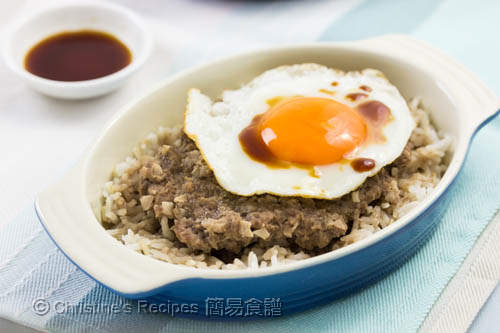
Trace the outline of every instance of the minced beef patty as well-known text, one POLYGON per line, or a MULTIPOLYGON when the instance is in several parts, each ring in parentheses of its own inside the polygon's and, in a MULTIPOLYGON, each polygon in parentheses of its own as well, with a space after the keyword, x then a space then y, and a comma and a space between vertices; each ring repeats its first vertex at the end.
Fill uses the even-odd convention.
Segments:
MULTIPOLYGON (((354 195, 348 194, 336 200, 311 199, 295 197, 281 197, 267 194, 247 197, 235 195, 223 189, 218 183, 192 140, 182 133, 182 137, 170 146, 165 145, 161 147, 154 158, 143 165, 139 171, 138 185, 127 189, 122 193, 127 201, 139 196, 146 210, 153 210, 157 221, 166 216, 178 240, 193 249, 208 253, 214 250, 227 251, 238 253, 245 247, 256 242, 263 246, 279 245, 285 247, 299 247, 306 250, 316 250, 324 248, 340 237, 346 234, 352 222, 367 214, 367 206, 377 201, 390 203, 399 199, 394 194, 396 179, 389 174, 390 166, 386 166, 376 175, 367 179, 354 195)), ((410 147, 407 146, 399 159, 391 165, 401 166, 405 164, 410 147)), ((160 228, 159 222, 156 228, 160 228)))

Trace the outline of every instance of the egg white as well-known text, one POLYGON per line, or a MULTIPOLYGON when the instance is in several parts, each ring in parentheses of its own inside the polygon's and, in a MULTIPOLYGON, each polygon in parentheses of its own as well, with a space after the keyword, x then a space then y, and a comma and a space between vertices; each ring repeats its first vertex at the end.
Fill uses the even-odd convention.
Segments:
POLYGON ((374 175, 384 166, 394 161, 402 152, 410 136, 415 124, 406 102, 397 89, 385 77, 380 71, 371 69, 361 71, 345 72, 328 68, 317 64, 301 64, 275 68, 267 71, 239 89, 224 91, 221 102, 215 102, 195 88, 191 89, 188 94, 184 131, 196 144, 208 165, 212 169, 219 184, 228 191, 244 196, 267 193, 283 196, 295 196, 328 199, 337 198, 359 187, 367 177, 374 175), (382 143, 372 143, 361 146, 349 154, 349 160, 359 157, 375 159, 375 168, 366 172, 356 172, 349 163, 336 163, 314 167, 315 177, 309 171, 299 168, 275 169, 253 160, 243 151, 238 138, 240 132, 249 125, 254 116, 266 112, 269 108, 267 101, 273 98, 297 96, 331 98, 354 108, 357 103, 344 98, 348 94, 354 92, 364 92, 358 89, 362 85, 369 86, 372 90, 366 100, 378 100, 390 108, 393 119, 385 125, 382 131, 387 140, 382 143), (320 88, 335 94, 320 92, 320 88), (332 86, 331 82, 338 82, 337 86, 332 86))

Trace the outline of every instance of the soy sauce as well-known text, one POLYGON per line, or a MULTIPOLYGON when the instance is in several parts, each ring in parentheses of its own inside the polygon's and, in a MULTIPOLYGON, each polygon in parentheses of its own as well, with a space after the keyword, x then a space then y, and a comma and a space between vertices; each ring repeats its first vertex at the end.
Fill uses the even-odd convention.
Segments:
POLYGON ((367 158, 355 158, 351 163, 352 168, 357 172, 363 172, 368 171, 374 168, 375 166, 375 160, 367 158))
POLYGON ((122 42, 112 35, 103 32, 90 30, 84 30, 73 32, 63 32, 49 37, 41 41, 31 48, 26 55, 24 63, 26 69, 33 74, 43 78, 59 81, 81 81, 95 79, 109 75, 118 71, 130 64, 132 58, 130 50, 122 42))

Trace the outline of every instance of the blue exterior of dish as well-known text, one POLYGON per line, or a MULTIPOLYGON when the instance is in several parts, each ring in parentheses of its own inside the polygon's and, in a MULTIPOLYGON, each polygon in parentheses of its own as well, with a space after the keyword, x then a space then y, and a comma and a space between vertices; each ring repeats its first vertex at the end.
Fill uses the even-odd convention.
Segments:
MULTIPOLYGON (((418 217, 399 230, 380 241, 358 251, 334 260, 292 271, 263 277, 231 279, 207 279, 197 278, 181 280, 157 289, 152 294, 121 294, 126 297, 146 300, 152 303, 162 303, 171 302, 188 304, 196 303, 200 309, 195 315, 216 319, 233 319, 229 316, 214 315, 210 315, 212 308, 206 308, 207 299, 219 298, 224 300, 231 299, 240 299, 244 302, 252 299, 263 300, 272 298, 281 300, 281 314, 286 315, 308 309, 351 294, 381 279, 409 259, 424 243, 430 236, 449 205, 450 197, 446 194, 454 184, 450 184, 446 191, 425 211, 418 217)), ((262 318, 259 316, 249 316, 253 318, 262 318)), ((181 315, 190 315, 183 312, 181 315)))
MULTIPOLYGON (((259 277, 224 279, 215 279, 193 278, 177 281, 144 293, 125 294, 104 285, 103 286, 127 298, 143 300, 149 304, 163 305, 166 313, 202 319, 233 320, 259 319, 290 314, 308 309, 351 294, 381 279, 409 259, 425 242, 430 237, 449 205, 451 198, 449 194, 455 183, 456 176, 442 194, 425 210, 420 213, 417 217, 395 232, 366 247, 337 259, 299 269, 277 274, 259 277), (225 305, 229 300, 234 301, 232 309, 237 308, 240 301, 243 306, 247 303, 260 305, 262 312, 252 311, 253 315, 246 315, 247 310, 243 307, 241 315, 230 315, 216 305, 222 300, 225 305), (274 312, 266 313, 265 306, 273 299, 280 302, 278 307, 274 304, 274 312), (182 311, 174 313, 171 306, 174 304, 187 306, 182 311), (186 310, 188 306, 195 304, 197 311, 186 310)), ((474 134, 486 124, 500 113, 500 109, 479 125, 474 134)), ((45 228, 41 215, 37 208, 37 214, 43 227, 45 228)), ((93 279, 85 270, 75 264, 93 279)), ((73 263, 72 259, 65 254, 73 263)))

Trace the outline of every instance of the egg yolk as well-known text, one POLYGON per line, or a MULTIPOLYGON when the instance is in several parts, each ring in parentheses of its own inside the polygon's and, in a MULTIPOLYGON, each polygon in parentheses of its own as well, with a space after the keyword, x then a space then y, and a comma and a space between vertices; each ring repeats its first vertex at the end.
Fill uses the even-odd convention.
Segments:
POLYGON ((258 127, 262 139, 270 151, 277 159, 290 162, 312 165, 321 165, 333 163, 342 159, 344 155, 359 146, 366 139, 366 125, 362 117, 353 109, 348 106, 333 100, 325 98, 307 97, 294 97, 280 102, 272 106, 260 119, 258 127))

